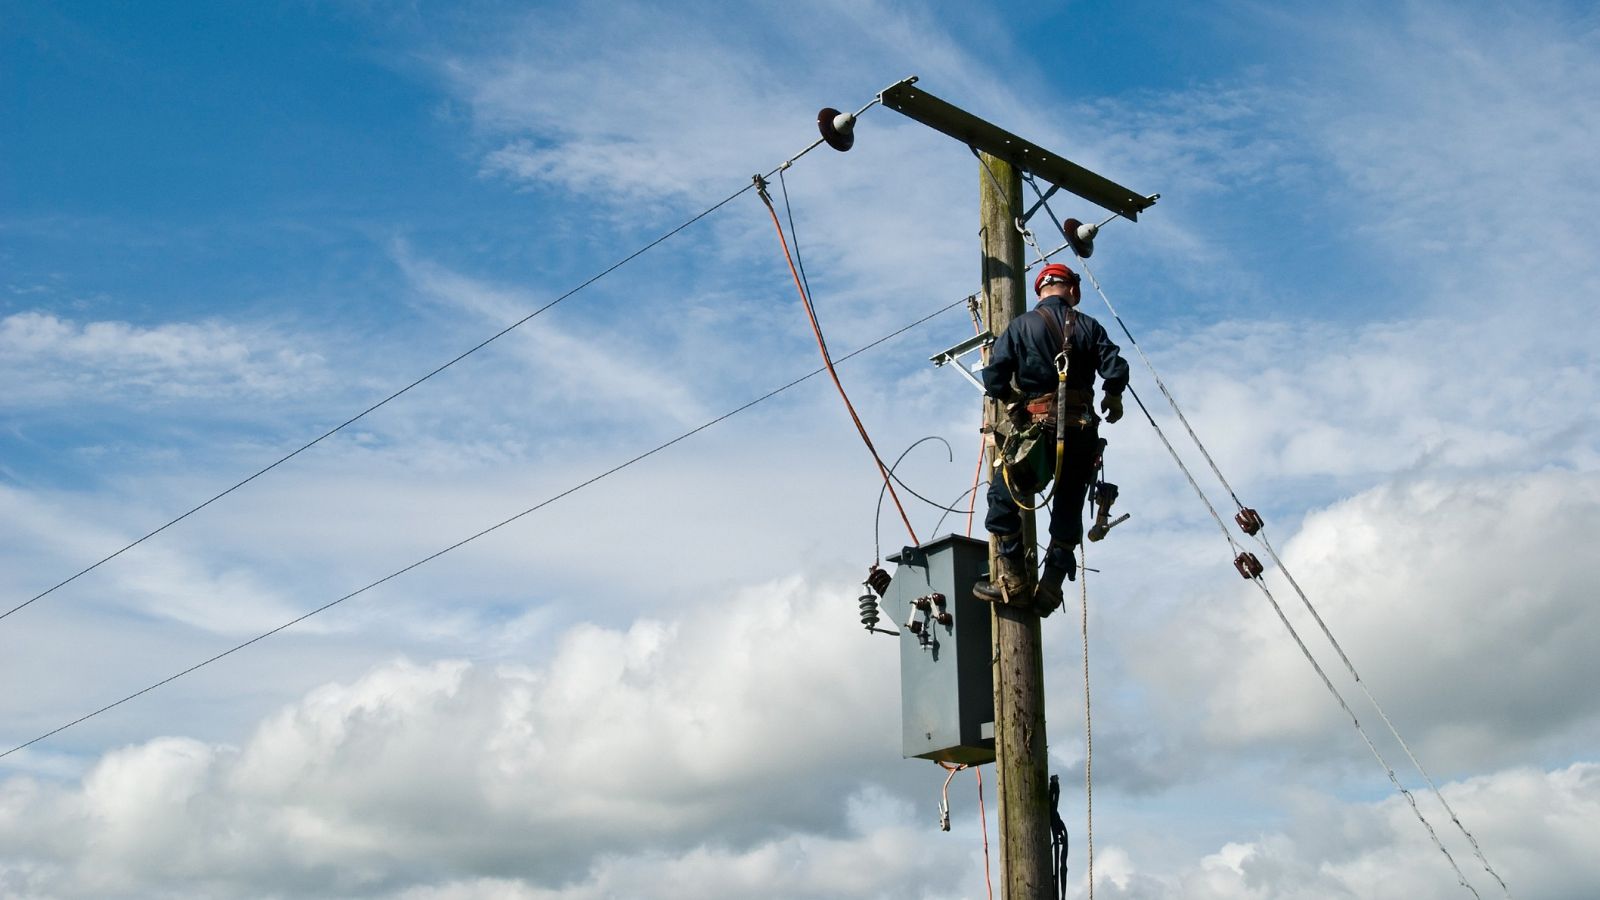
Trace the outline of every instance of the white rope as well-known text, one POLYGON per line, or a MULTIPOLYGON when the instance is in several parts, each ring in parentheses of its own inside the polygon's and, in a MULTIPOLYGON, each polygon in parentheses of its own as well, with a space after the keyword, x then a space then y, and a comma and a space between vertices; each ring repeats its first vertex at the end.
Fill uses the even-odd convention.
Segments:
POLYGON ((1081 624, 1084 698, 1085 756, 1087 892, 1089 900, 1094 900, 1094 858, 1092 774, 1092 725, 1088 625, 1088 607, 1086 546, 1080 539, 1079 550, 1082 557, 1079 574, 1081 599, 1081 624))

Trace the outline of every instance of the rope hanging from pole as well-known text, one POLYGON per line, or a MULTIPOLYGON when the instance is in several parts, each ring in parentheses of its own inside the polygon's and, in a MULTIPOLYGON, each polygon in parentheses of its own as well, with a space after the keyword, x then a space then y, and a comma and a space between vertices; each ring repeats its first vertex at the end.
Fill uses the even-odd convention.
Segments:
POLYGON ((1081 629, 1084 697, 1085 759, 1084 773, 1086 797, 1086 875, 1087 893, 1089 900, 1094 900, 1094 845, 1093 841, 1092 714, 1090 679, 1088 626, 1088 605, 1086 544, 1080 539, 1079 546, 1080 560, 1081 629))
POLYGON ((896 507, 914 545, 921 544, 893 485, 888 468, 879 455, 840 381, 825 342, 808 293, 797 268, 786 237, 767 189, 767 181, 757 174, 752 179, 759 195, 768 210, 782 246, 783 252, 814 333, 825 366, 843 401, 860 436, 876 463, 887 490, 896 507))

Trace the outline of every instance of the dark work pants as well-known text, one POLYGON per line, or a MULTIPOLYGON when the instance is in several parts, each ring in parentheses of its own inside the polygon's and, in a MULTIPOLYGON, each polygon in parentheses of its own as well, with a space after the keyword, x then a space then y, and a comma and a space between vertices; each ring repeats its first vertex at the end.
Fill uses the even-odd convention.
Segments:
MULTIPOLYGON (((1062 565, 1082 538, 1082 512, 1088 487, 1093 482, 1095 463, 1100 451, 1097 426, 1092 424, 1083 428, 1070 427, 1066 430, 1060 480, 1050 505, 1051 518, 1049 530, 1051 541, 1067 555, 1057 563, 1062 565)), ((1021 513, 1003 478, 995 469, 988 490, 988 510, 984 526, 990 533, 1002 536, 1018 535, 1022 529, 1021 513)), ((1017 541, 1002 541, 1000 552, 1008 556, 1020 556, 1025 548, 1017 541)), ((1055 454, 1054 433, 1040 444, 1048 454, 1055 454)), ((1044 487, 1017 483, 1019 491, 1037 487, 1042 492, 1044 487)), ((1024 496, 1024 502, 1034 506, 1037 495, 1024 496)))

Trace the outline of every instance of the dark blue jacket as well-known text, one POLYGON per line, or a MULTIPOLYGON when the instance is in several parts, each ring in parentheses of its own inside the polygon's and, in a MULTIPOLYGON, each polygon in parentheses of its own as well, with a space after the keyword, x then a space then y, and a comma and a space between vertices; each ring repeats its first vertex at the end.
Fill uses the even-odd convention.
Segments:
POLYGON ((1106 394, 1121 395, 1128 383, 1129 367, 1101 324, 1087 314, 1071 311, 1061 297, 1046 297, 1032 310, 1014 318, 992 347, 988 364, 982 370, 986 393, 998 397, 1010 396, 1012 379, 1022 393, 1030 396, 1055 392, 1057 377, 1054 361, 1060 349, 1060 337, 1055 324, 1065 320, 1071 330, 1067 387, 1074 390, 1091 390, 1097 372, 1103 380, 1106 394), (1053 317, 1048 324, 1044 316, 1053 317))

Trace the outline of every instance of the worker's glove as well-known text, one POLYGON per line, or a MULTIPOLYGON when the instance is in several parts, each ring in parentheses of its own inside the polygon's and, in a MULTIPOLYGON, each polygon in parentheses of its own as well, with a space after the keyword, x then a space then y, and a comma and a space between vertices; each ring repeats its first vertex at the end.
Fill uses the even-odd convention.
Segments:
POLYGON ((1015 388, 1008 382, 990 395, 1003 404, 1010 404, 1025 400, 1025 395, 1015 388))
POLYGON ((1100 406, 1101 411, 1105 413, 1105 422, 1110 423, 1115 423, 1123 417, 1123 402, 1120 394, 1107 393, 1103 396, 1100 406))

